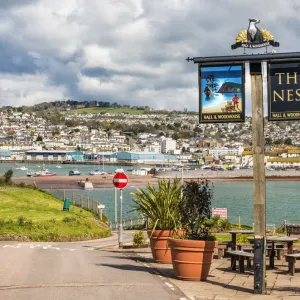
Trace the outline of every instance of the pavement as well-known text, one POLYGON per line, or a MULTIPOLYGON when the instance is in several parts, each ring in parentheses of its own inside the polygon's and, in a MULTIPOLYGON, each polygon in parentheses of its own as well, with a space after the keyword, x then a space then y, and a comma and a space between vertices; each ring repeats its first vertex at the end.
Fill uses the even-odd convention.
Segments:
POLYGON ((295 276, 290 276, 287 271, 288 267, 284 259, 280 260, 275 260, 275 269, 271 269, 267 268, 267 291, 266 295, 253 295, 253 285, 254 277, 252 271, 246 270, 245 274, 241 274, 236 271, 231 271, 230 266, 230 259, 226 258, 220 259, 214 259, 210 271, 207 281, 196 282, 194 281, 184 281, 176 279, 173 274, 172 265, 166 264, 158 264, 154 262, 149 248, 133 249, 119 249, 116 247, 101 249, 103 251, 123 253, 129 258, 143 262, 147 264, 149 268, 157 271, 162 280, 168 280, 175 287, 182 291, 186 298, 196 300, 205 299, 224 300, 253 299, 258 300, 263 299, 267 300, 272 299, 300 299, 300 269, 296 268, 296 272, 295 276))

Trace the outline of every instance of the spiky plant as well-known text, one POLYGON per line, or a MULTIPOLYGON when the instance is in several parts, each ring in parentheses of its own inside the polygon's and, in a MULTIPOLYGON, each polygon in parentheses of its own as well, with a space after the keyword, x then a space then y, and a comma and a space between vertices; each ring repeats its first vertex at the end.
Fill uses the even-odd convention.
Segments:
POLYGON ((175 230, 180 229, 180 215, 178 206, 180 201, 181 197, 182 186, 180 180, 176 178, 173 181, 164 179, 159 180, 157 187, 156 187, 149 183, 146 186, 146 188, 138 188, 136 192, 132 192, 133 198, 134 203, 135 203, 133 211, 139 212, 150 221, 150 228, 154 230, 175 230))

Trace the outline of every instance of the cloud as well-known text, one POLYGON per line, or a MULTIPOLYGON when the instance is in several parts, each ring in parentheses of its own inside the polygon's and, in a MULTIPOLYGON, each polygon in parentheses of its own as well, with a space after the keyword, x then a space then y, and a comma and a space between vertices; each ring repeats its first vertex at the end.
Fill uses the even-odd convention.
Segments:
POLYGON ((67 94, 65 87, 58 85, 54 86, 50 83, 45 75, 9 75, 0 73, 0 103, 4 106, 13 106, 32 105, 35 103, 45 102, 57 100, 61 100, 65 98, 67 94))
MULTIPOLYGON (((152 107, 174 109, 187 108, 191 110, 198 110, 198 91, 197 66, 184 60, 188 56, 205 56, 242 54, 242 50, 231 51, 230 47, 240 30, 247 29, 249 16, 261 19, 260 28, 267 28, 281 44, 280 52, 288 52, 297 51, 299 47, 298 18, 300 6, 298 1, 294 0, 283 2, 279 0, 253 0, 248 2, 237 0, 224 1, 220 0, 170 0, 162 1, 128 0, 119 1, 115 0, 31 0, 9 0, 0 2, 0 71, 2 78, 10 82, 10 91, 4 93, 6 104, 26 104, 53 100, 62 97, 83 100, 116 101, 120 103, 147 105, 152 107), (43 86, 39 89, 41 94, 33 92, 33 78, 41 78, 43 86)), ((265 48, 257 51, 262 53, 265 48)))

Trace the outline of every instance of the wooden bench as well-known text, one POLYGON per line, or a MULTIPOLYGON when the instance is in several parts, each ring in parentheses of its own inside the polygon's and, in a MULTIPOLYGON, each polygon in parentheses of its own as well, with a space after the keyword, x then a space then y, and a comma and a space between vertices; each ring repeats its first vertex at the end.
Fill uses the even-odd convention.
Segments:
POLYGON ((290 236, 291 234, 298 235, 300 234, 300 225, 298 224, 289 224, 291 225, 286 225, 286 230, 287 236, 290 236))
MULTIPOLYGON (((275 247, 274 251, 277 253, 277 260, 281 260, 283 256, 285 250, 286 252, 287 250, 287 248, 275 247)), ((269 258, 271 255, 272 248, 271 247, 267 247, 266 250, 267 251, 269 258)))
POLYGON ((246 258, 247 262, 247 267, 251 268, 251 260, 254 259, 254 253, 251 253, 243 251, 235 250, 228 251, 228 253, 229 254, 230 254, 233 259, 231 263, 231 268, 232 270, 236 270, 236 262, 238 259, 239 263, 239 271, 240 273, 244 273, 244 261, 246 258))
POLYGON ((295 268, 296 260, 299 260, 300 258, 300 253, 295 253, 293 254, 285 254, 286 263, 287 261, 288 263, 288 270, 290 274, 291 275, 293 276, 295 272, 295 268))

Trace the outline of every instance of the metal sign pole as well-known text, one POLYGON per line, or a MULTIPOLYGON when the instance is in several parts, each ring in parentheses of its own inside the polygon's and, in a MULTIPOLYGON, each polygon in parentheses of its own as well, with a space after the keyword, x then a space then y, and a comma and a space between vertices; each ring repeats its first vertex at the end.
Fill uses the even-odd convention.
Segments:
POLYGON ((253 169, 254 191, 254 269, 254 294, 261 294, 265 292, 266 284, 265 276, 266 276, 265 252, 266 238, 266 188, 265 177, 264 154, 265 141, 264 136, 264 123, 263 100, 262 64, 261 62, 257 63, 250 63, 251 84, 252 96, 252 125, 253 147, 253 169))
POLYGON ((123 190, 121 188, 120 193, 120 218, 119 223, 120 221, 119 226, 119 248, 122 248, 123 246, 123 226, 122 222, 123 224, 122 213, 122 194, 123 190))
POLYGON ((118 222, 117 217, 117 189, 115 186, 114 190, 114 194, 115 208, 115 224, 117 224, 117 220, 118 222))

